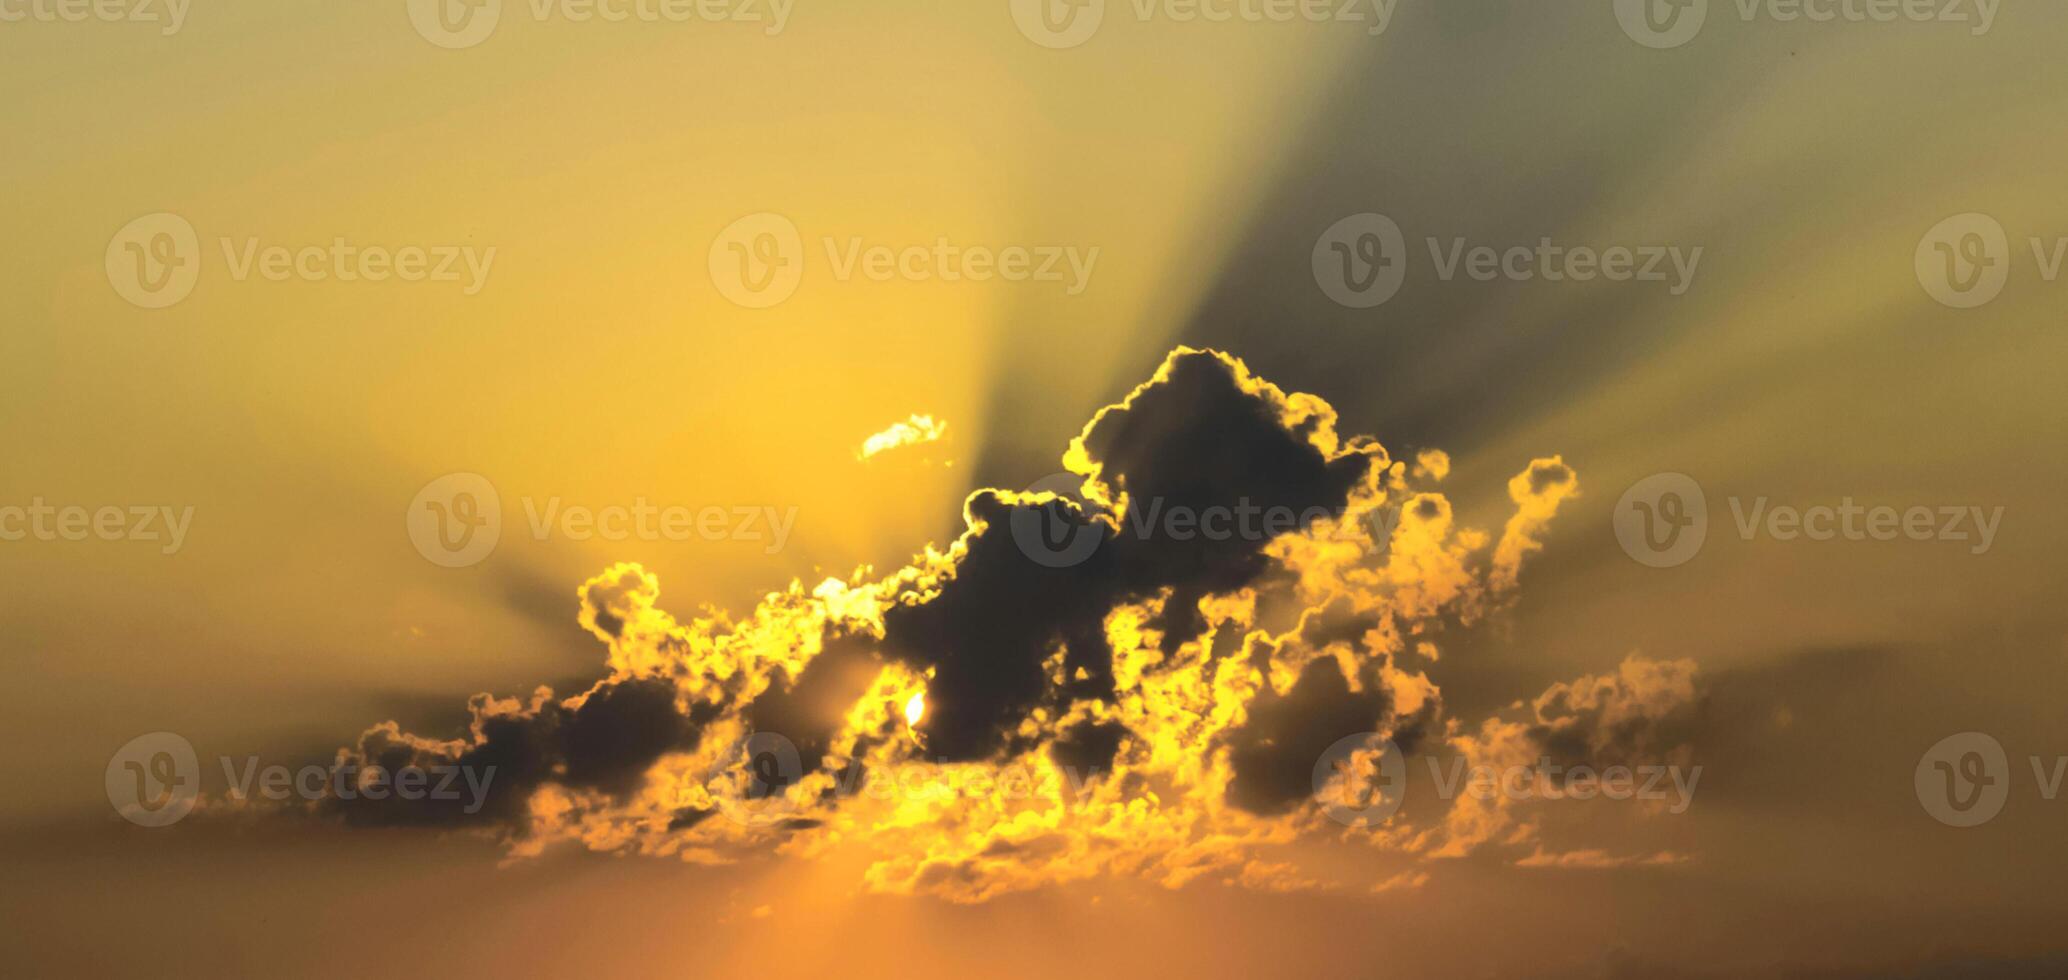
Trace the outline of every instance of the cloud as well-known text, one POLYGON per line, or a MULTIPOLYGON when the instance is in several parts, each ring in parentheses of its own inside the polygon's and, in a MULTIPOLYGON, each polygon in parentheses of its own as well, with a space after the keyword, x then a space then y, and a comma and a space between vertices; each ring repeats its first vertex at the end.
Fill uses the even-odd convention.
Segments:
POLYGON ((340 752, 338 761, 366 783, 378 783, 403 770, 438 771, 456 769, 480 774, 487 788, 485 805, 469 810, 472 801, 454 797, 410 800, 390 791, 375 795, 332 788, 317 805, 355 824, 446 825, 516 819, 531 792, 547 781, 623 799, 639 789, 648 768, 665 752, 692 746, 709 710, 684 710, 674 684, 653 679, 625 678, 600 683, 583 694, 563 700, 541 687, 527 702, 477 695, 469 704, 472 720, 467 738, 438 742, 403 733, 392 721, 364 732, 356 748, 340 752))
MULTIPOLYGON (((1440 845, 1511 828, 1501 810, 1353 831, 1329 820, 1313 793, 1316 762, 1344 737, 1390 738, 1405 751, 1450 745, 1469 754, 1645 748, 1639 728, 1684 689, 1674 670, 1632 666, 1605 683, 1589 678, 1545 692, 1529 720, 1491 721, 1474 736, 1444 718, 1435 639, 1514 602, 1523 564, 1579 480, 1557 456, 1534 461, 1508 485, 1517 510, 1499 537, 1457 524, 1449 500, 1430 485, 1449 475, 1449 456, 1425 449, 1411 470, 1370 437, 1342 437, 1328 402, 1271 385, 1228 354, 1179 347, 1144 383, 1095 415, 1062 455, 1063 474, 1037 491, 977 489, 964 502, 965 531, 883 575, 870 569, 770 593, 741 617, 717 611, 683 622, 662 608, 659 580, 633 563, 609 567, 577 589, 577 621, 604 646, 608 676, 580 694, 473 699, 467 732, 441 741, 378 724, 338 756, 338 764, 494 766, 493 789, 477 812, 407 801, 325 800, 316 809, 349 823, 468 827, 503 838, 516 858, 564 845, 720 864, 770 852, 802 858, 850 848, 867 854, 865 887, 967 901, 1103 875, 1128 875, 1176 888, 1201 879, 1266 890, 1384 891, 1419 887, 1427 872, 1394 868, 1376 882, 1298 856, 1311 846, 1377 847, 1430 858, 1440 845), (1028 528, 1087 546, 1064 562, 1030 545, 1028 528), (923 695, 926 710, 913 725, 904 706, 923 695)), ((921 416, 886 433, 889 445, 925 441, 939 427, 921 416)))
POLYGON ((1512 479, 1508 486, 1510 498, 1519 508, 1506 526, 1494 554, 1494 581, 1498 589, 1509 589, 1515 587, 1524 556, 1542 549, 1540 537, 1563 501, 1578 494, 1578 480, 1573 470, 1558 457, 1534 461, 1528 470, 1512 479))
POLYGON ((1662 851, 1650 854, 1612 855, 1602 849, 1586 849, 1554 853, 1547 853, 1540 847, 1530 855, 1514 862, 1516 867, 1535 868, 1601 870, 1631 867, 1668 867, 1685 863, 1690 859, 1688 855, 1669 851, 1662 851))
POLYGON ((932 415, 915 414, 867 438, 857 452, 857 459, 865 461, 887 452, 904 447, 936 442, 945 436, 947 428, 945 421, 938 420, 932 415))
POLYGON ((1333 411, 1313 400, 1298 400, 1251 376, 1237 361, 1210 352, 1182 350, 1118 405, 1102 409, 1073 444, 1064 462, 1083 482, 1084 496, 1104 507, 1091 512, 1062 500, 980 490, 968 503, 969 531, 951 579, 927 602, 897 605, 886 614, 886 644, 894 655, 932 670, 933 710, 922 727, 929 749, 955 761, 982 758, 1009 747, 1028 712, 1051 693, 1041 663, 1060 646, 1066 677, 1085 676, 1056 693, 1106 697, 1112 662, 1100 625, 1113 608, 1165 594, 1166 635, 1172 643, 1193 639, 1203 630, 1196 603, 1210 594, 1240 591, 1269 567, 1265 535, 1178 530, 1164 516, 1184 514, 1187 525, 1250 512, 1288 515, 1290 533, 1342 515, 1352 493, 1384 460, 1375 444, 1340 445, 1333 434, 1333 411), (1015 511, 1032 511, 1042 525, 1054 520, 1099 537, 1101 546, 1080 564, 1055 568, 1030 559, 1014 526, 1015 511))
MULTIPOLYGON (((1537 842, 1542 829, 1532 812, 1551 800, 1566 802, 1559 794, 1580 778, 1594 778, 1606 767, 1686 765, 1691 757, 1691 739, 1703 705, 1696 665, 1690 660, 1658 661, 1631 654, 1614 671, 1553 684, 1530 703, 1483 721, 1475 731, 1453 731, 1447 741, 1463 763, 1460 771, 1501 773, 1525 770, 1553 784, 1529 795, 1460 793, 1441 825, 1417 841, 1436 857, 1462 857, 1485 845, 1518 846, 1537 842)), ((1538 851, 1518 864, 1532 867, 1556 860, 1538 851)), ((1581 848, 1570 860, 1583 862, 1593 851, 1581 848)))
POLYGON ((1604 765, 1645 761, 1660 757, 1684 735, 1699 706, 1696 665, 1690 660, 1659 661, 1631 655, 1612 673, 1584 676, 1573 681, 1552 685, 1535 700, 1529 736, 1546 752, 1565 765, 1604 765))

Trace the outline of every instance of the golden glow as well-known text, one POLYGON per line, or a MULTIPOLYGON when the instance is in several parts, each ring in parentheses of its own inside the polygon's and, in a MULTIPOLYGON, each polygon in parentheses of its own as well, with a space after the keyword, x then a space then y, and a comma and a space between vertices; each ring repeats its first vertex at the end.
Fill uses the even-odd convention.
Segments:
POLYGON ((903 709, 905 719, 910 726, 917 726, 923 717, 926 705, 924 691, 913 695, 906 702, 903 709))

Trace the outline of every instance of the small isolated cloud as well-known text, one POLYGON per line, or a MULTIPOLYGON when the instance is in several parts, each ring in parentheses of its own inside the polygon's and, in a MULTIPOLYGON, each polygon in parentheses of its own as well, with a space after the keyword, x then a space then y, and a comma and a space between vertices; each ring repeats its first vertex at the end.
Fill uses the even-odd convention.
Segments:
POLYGON ((857 452, 857 459, 865 461, 887 452, 904 447, 937 442, 946 434, 947 424, 931 415, 914 414, 867 438, 857 452))
POLYGON ((1690 859, 1688 855, 1670 851, 1663 851, 1647 854, 1613 855, 1601 849, 1583 849, 1552 853, 1539 848, 1531 854, 1514 862, 1517 867, 1532 868, 1602 870, 1632 867, 1667 867, 1685 863, 1690 859))
POLYGON ((1421 888, 1431 879, 1428 871, 1414 870, 1402 872, 1380 881, 1370 889, 1371 893, 1376 894, 1398 891, 1411 891, 1421 888))

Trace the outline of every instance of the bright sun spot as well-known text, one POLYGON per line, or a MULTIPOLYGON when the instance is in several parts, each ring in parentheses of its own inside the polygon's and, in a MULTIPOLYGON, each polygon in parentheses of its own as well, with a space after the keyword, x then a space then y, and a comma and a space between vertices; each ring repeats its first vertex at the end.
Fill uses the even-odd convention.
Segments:
POLYGON ((925 693, 922 691, 913 695, 904 705, 904 715, 909 725, 916 726, 922 718, 925 708, 925 693))

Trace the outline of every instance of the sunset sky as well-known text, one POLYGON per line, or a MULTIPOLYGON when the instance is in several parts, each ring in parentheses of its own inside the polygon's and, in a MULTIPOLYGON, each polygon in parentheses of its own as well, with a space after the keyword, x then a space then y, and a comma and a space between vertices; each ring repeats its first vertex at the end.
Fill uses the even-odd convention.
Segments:
POLYGON ((1351 4, 1174 1, 604 0, 610 19, 547 0, 251 4, 154 0, 110 20, 49 0, 0 0, 0 418, 0 649, 12 678, 0 811, 0 973, 23 976, 605 976, 2042 977, 2068 973, 2064 604, 2068 256, 2066 8, 1962 0, 1923 20, 1710 0, 1666 24, 1626 0, 1366 0, 1351 4), (236 792, 237 773, 496 772, 456 801, 236 792), (1577 799, 1542 764, 1635 773, 1636 799, 1577 799), (150 789, 177 761, 160 732, 192 747, 176 815, 150 789), (1462 789, 1474 767, 1536 778, 1522 798, 1462 789))

